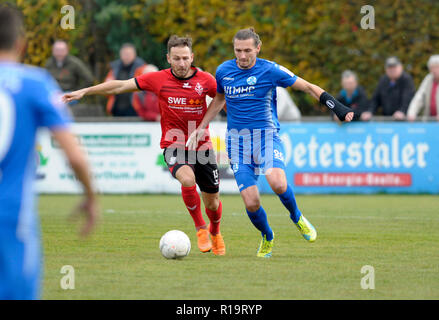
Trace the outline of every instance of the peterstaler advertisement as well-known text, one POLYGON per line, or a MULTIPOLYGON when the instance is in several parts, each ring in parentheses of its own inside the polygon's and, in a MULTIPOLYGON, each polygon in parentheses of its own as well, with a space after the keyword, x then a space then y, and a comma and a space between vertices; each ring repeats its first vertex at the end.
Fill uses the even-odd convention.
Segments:
MULTIPOLYGON (((394 193, 439 193, 439 125, 435 123, 352 123, 340 125, 335 123, 303 123, 284 125, 279 133, 284 143, 287 178, 297 193, 375 193, 379 192, 394 193)), ((260 180, 260 190, 269 193, 270 189, 264 178, 260 180)))
MULTIPOLYGON (((435 123, 352 123, 340 125, 336 123, 287 123, 281 124, 280 136, 284 146, 283 158, 285 162, 287 179, 297 193, 439 193, 439 125, 435 123)), ((171 175, 164 161, 163 153, 159 145, 161 134, 160 123, 75 123, 72 128, 86 151, 98 189, 101 193, 180 193, 180 185, 171 175)), ((60 149, 47 130, 41 130, 37 139, 37 190, 41 193, 80 193, 80 188, 60 149)), ((226 124, 222 122, 214 122, 210 126, 212 144, 216 152, 220 179, 220 193, 239 193, 228 160, 225 142, 226 124)), ((264 176, 260 176, 258 185, 262 193, 272 193, 264 176)))

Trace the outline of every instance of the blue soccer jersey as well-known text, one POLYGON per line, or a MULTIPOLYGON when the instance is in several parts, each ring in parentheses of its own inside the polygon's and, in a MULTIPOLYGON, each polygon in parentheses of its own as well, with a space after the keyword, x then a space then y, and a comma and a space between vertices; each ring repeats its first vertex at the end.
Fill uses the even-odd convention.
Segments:
POLYGON ((256 184, 259 175, 266 173, 269 168, 275 167, 284 169, 283 145, 278 135, 280 127, 277 114, 276 86, 287 87, 293 85, 298 77, 287 69, 273 62, 257 58, 255 65, 249 69, 242 69, 238 67, 235 59, 227 61, 219 66, 216 73, 217 91, 224 94, 226 99, 228 127, 226 141, 228 154, 233 172, 240 191, 248 187, 256 184))
POLYGON ((51 129, 63 129, 68 126, 69 118, 66 107, 61 100, 61 92, 55 81, 48 72, 42 69, 9 62, 0 62, 0 299, 32 299, 38 297, 38 289, 40 269, 40 252, 39 225, 36 213, 36 204, 34 198, 34 188, 35 172, 37 160, 35 148, 36 131, 40 127, 47 127, 51 129))
POLYGON ((277 115, 276 98, 276 86, 287 87, 293 85, 297 78, 291 71, 273 62, 266 60, 257 58, 255 65, 249 69, 242 69, 237 66, 236 59, 226 61, 218 67, 216 72, 217 88, 217 92, 224 94, 226 98, 228 130, 237 129, 238 131, 242 129, 279 129, 279 123, 277 115))

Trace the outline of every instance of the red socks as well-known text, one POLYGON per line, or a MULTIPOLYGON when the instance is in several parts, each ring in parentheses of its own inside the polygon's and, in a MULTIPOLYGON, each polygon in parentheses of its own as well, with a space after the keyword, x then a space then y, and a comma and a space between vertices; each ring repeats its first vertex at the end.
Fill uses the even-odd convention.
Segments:
MULTIPOLYGON (((191 187, 187 187, 181 186, 182 196, 184 202, 195 224, 197 230, 206 225, 206 223, 202 215, 200 206, 201 202, 200 197, 196 189, 196 185, 191 187)), ((213 211, 206 208, 206 213, 210 221, 210 228, 209 232, 213 235, 220 233, 219 227, 222 214, 222 204, 219 200, 219 205, 216 211, 213 211)))
POLYGON ((219 205, 216 211, 208 210, 210 209, 206 208, 206 213, 209 218, 210 222, 210 228, 209 232, 213 235, 220 233, 219 227, 222 214, 222 205, 221 201, 219 201, 219 205))
POLYGON ((195 224, 195 227, 198 229, 206 224, 203 218, 201 211, 200 205, 201 201, 200 202, 200 197, 196 189, 196 185, 188 187, 181 186, 182 196, 184 202, 195 224))

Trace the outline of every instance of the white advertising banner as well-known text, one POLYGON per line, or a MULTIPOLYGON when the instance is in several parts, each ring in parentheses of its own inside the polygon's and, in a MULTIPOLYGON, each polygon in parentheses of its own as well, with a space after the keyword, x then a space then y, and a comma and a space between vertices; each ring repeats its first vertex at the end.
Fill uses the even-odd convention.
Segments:
MULTIPOLYGON (((180 183, 172 177, 163 159, 163 151, 160 147, 161 129, 159 123, 132 122, 118 123, 111 122, 107 123, 101 122, 97 123, 78 123, 72 124, 72 128, 86 150, 98 191, 102 193, 180 193, 180 183)), ((62 152, 47 130, 41 130, 38 135, 37 140, 38 165, 37 170, 37 192, 42 193, 80 193, 81 189, 62 152)), ((211 138, 217 154, 220 177, 220 191, 227 193, 238 193, 238 189, 228 164, 224 138, 226 129, 226 123, 217 122, 210 125, 211 138)))

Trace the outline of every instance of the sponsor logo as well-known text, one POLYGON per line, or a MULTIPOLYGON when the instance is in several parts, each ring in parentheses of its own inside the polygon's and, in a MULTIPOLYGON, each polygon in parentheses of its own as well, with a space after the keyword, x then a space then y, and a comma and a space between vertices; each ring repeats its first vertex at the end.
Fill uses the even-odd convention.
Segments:
POLYGON ((183 88, 191 88, 193 87, 189 84, 191 83, 186 82, 188 83, 184 83, 183 86, 183 88))
POLYGON ((171 104, 182 105, 186 105, 187 103, 187 98, 183 97, 168 97, 168 103, 171 104))
POLYGON ((332 100, 328 100, 326 103, 327 106, 331 109, 333 109, 335 106, 335 104, 332 100))
POLYGON ((188 209, 192 211, 192 210, 196 209, 197 205, 195 205, 192 207, 187 206, 188 209))
POLYGON ((194 104, 198 105, 202 103, 203 101, 204 100, 195 99, 197 100, 191 99, 190 98, 189 102, 191 105, 195 105, 194 104))
POLYGON ((223 80, 230 81, 234 81, 234 78, 232 77, 224 77, 223 80))
POLYGON ((226 95, 235 95, 240 94, 238 95, 247 94, 253 93, 251 92, 255 90, 255 87, 253 86, 231 87, 233 86, 224 86, 224 91, 226 95))
POLYGON ((343 172, 336 173, 310 172, 308 173, 296 173, 294 176, 294 182, 296 186, 310 186, 333 187, 410 187, 412 184, 412 175, 409 173, 376 173, 372 172, 368 173, 341 173, 343 172))
POLYGON ((257 78, 254 76, 249 76, 251 77, 247 78, 247 84, 250 85, 255 85, 257 82, 257 78))

